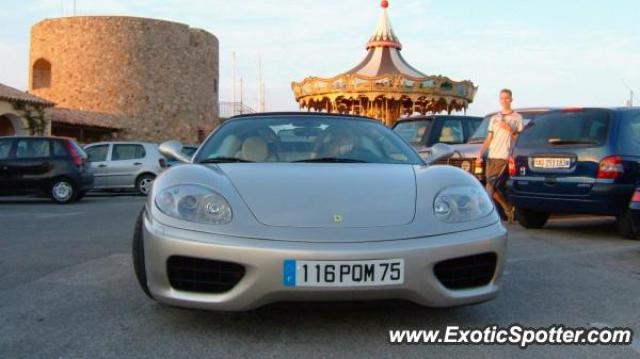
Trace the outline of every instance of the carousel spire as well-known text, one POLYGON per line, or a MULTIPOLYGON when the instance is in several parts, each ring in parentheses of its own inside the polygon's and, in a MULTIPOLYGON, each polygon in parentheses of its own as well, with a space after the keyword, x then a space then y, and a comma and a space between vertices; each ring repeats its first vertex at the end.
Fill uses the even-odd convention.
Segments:
POLYGON ((403 47, 393 31, 387 10, 389 6, 389 2, 386 0, 381 1, 381 7, 383 11, 374 34, 370 39, 367 45, 367 50, 374 47, 388 47, 395 48, 399 50, 403 47))
POLYGON ((440 75, 434 76, 426 75, 410 65, 401 55, 402 46, 391 25, 388 14, 389 0, 381 0, 382 13, 374 34, 367 43, 367 55, 357 66, 348 71, 329 78, 309 77, 300 82, 292 82, 292 88, 295 98, 301 109, 306 108, 310 110, 343 113, 361 114, 377 119, 390 126, 399 118, 404 115, 460 111, 466 110, 469 104, 473 102, 477 88, 471 81, 455 81, 440 75))

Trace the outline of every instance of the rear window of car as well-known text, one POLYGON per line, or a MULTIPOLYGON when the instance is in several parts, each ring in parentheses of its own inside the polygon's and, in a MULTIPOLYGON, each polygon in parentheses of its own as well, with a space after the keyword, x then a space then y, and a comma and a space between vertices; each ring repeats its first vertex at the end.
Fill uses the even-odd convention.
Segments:
POLYGON ((393 128, 393 130, 408 142, 413 144, 417 144, 421 143, 430 124, 431 120, 422 120, 420 121, 406 121, 398 122, 393 128))
POLYGON ((11 148, 13 143, 13 139, 0 139, 0 160, 3 159, 8 159, 9 157, 11 148))
POLYGON ((448 144, 461 144, 464 142, 463 127, 461 119, 446 119, 443 123, 438 142, 448 144))
POLYGON ((636 143, 640 143, 640 113, 638 113, 633 116, 628 122, 628 134, 636 143))
POLYGON ((112 157, 112 161, 123 160, 127 160, 140 159, 145 157, 146 153, 144 148, 142 145, 122 144, 115 144, 113 148, 112 157))
MULTIPOLYGON (((490 116, 485 116, 481 123, 480 123, 467 142, 470 143, 482 143, 486 138, 488 133, 488 129, 489 125, 492 115, 488 115, 490 116)), ((526 125, 534 119, 544 114, 544 112, 536 111, 534 112, 518 112, 523 118, 523 123, 525 127, 526 125)))
POLYGON ((53 152, 53 156, 58 157, 63 157, 68 155, 68 153, 64 144, 63 141, 57 140, 51 140, 53 152))
POLYGON ((16 152, 16 158, 20 159, 37 158, 45 158, 50 156, 50 143, 49 139, 21 139, 17 141, 16 152))
POLYGON ((604 110, 592 109, 594 110, 572 111, 564 111, 554 112, 537 117, 530 125, 526 127, 519 139, 517 145, 519 147, 539 147, 546 148, 562 146, 582 146, 595 147, 603 145, 606 140, 609 128, 611 114, 609 110, 604 110))

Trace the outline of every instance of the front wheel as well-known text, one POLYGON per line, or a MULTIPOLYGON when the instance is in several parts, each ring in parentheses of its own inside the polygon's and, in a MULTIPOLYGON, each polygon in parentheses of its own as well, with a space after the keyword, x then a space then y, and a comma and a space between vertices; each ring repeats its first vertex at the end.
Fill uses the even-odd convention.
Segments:
POLYGON ((155 176, 150 174, 144 174, 139 177, 136 182, 136 188, 139 193, 146 196, 150 193, 155 176))
POLYGON ((75 188, 72 182, 65 178, 62 178, 54 180, 50 188, 50 196, 53 201, 60 204, 66 204, 71 202, 75 200, 77 193, 75 188))
POLYGON ((627 210, 623 215, 617 218, 617 228, 619 233, 624 237, 628 239, 640 240, 640 232, 635 231, 633 224, 633 219, 631 214, 631 210, 627 210))
POLYGON ((546 212, 539 212, 526 209, 516 208, 516 218, 522 227, 530 229, 535 229, 542 228, 546 223, 550 217, 550 213, 546 212))

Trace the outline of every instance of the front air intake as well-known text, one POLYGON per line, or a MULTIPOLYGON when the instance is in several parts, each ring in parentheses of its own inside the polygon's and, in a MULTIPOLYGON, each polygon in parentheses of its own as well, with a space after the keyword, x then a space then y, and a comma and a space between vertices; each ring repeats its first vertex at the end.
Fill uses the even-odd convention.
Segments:
POLYGON ((497 256, 494 252, 456 258, 443 261, 436 264, 434 268, 434 274, 443 285, 449 289, 468 289, 483 286, 489 284, 494 276, 497 264, 497 256))
POLYGON ((167 271, 169 280, 172 287, 178 290, 193 292, 208 293, 223 293, 230 290, 241 280, 245 273, 245 268, 241 265, 235 263, 220 261, 203 259, 181 256, 171 256, 167 262, 167 271))

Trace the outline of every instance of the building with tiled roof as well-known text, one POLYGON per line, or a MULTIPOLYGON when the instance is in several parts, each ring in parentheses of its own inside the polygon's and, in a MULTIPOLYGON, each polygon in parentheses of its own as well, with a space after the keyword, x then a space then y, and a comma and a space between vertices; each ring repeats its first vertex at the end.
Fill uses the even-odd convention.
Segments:
POLYGON ((111 139, 118 137, 119 133, 127 129, 127 124, 128 120, 127 117, 104 113, 78 110, 58 107, 55 107, 48 110, 48 116, 51 121, 52 134, 62 136, 75 138, 84 143, 96 142, 111 139))
POLYGON ((25 135, 45 135, 50 133, 50 123, 46 117, 46 109, 55 106, 53 102, 47 100, 0 83, 0 136, 25 135))
POLYGON ((57 107, 53 102, 0 83, 0 136, 50 135, 71 137, 85 143, 111 139, 118 137, 119 133, 127 129, 128 119, 123 116, 97 112, 86 111, 57 107))

